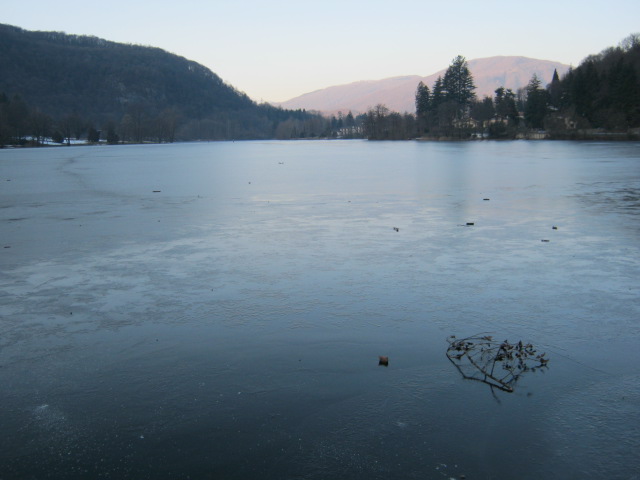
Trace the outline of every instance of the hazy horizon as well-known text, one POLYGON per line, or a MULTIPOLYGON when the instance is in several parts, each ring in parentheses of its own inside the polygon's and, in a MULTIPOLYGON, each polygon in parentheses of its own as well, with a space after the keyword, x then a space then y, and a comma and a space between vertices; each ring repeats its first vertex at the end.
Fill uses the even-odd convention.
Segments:
POLYGON ((544 0, 533 5, 499 1, 478 2, 462 1, 453 6, 410 0, 402 0, 392 5, 382 1, 354 1, 345 4, 332 0, 316 7, 304 6, 290 0, 263 2, 252 0, 237 3, 215 2, 204 4, 195 0, 185 0, 179 3, 161 0, 150 9, 148 4, 115 0, 97 13, 79 0, 61 0, 53 7, 43 0, 26 1, 5 4, 0 22, 30 30, 57 31, 80 35, 92 35, 113 41, 158 47, 203 64, 228 83, 257 101, 282 102, 303 94, 335 85, 409 75, 427 76, 448 66, 452 58, 459 54, 471 59, 499 56, 520 56, 577 65, 587 56, 614 45, 638 29, 637 20, 640 16, 640 3, 627 0, 615 0, 609 3, 605 14, 596 2, 583 2, 578 10, 569 1, 565 4, 544 0))

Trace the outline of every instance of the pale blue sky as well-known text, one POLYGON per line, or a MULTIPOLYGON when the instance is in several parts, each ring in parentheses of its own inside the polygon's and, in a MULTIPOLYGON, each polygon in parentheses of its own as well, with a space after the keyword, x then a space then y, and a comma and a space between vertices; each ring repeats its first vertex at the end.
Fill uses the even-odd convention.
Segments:
POLYGON ((229 83, 258 101, 281 101, 324 87, 356 81, 414 74, 427 75, 446 67, 458 53, 470 59, 500 55, 520 55, 577 65, 585 56, 615 45, 631 33, 640 32, 640 0, 582 1, 564 0, 506 1, 349 0, 293 1, 289 0, 137 1, 109 0, 101 2, 82 0, 4 0, 0 12, 0 22, 32 30, 52 30, 75 34, 93 35, 114 41, 156 46, 196 61, 208 67, 229 83))

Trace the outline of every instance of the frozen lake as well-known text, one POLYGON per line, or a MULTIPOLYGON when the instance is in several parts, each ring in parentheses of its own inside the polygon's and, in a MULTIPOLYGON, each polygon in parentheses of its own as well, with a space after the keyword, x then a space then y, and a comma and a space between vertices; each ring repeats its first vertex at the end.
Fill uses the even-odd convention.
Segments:
POLYGON ((395 143, 356 141, 253 142, 0 150, 0 478, 429 479, 640 478, 640 143, 544 142, 395 143), (511 394, 464 378, 446 356, 448 335, 464 337, 478 334, 531 343, 549 359, 548 367, 523 373, 511 394), (379 355, 389 356, 389 367, 378 366, 379 355))

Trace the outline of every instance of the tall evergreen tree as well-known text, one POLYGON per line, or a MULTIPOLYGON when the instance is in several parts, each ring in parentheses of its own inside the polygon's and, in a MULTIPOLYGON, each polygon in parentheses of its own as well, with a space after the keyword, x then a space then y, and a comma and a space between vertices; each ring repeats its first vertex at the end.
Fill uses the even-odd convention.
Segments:
POLYGON ((525 116, 525 120, 530 127, 535 128, 543 128, 544 124, 544 118, 547 112, 548 96, 548 92, 542 88, 540 79, 534 73, 526 88, 527 94, 527 98, 524 112, 525 116))
POLYGON ((436 111, 439 106, 445 101, 446 97, 446 91, 444 86, 442 77, 439 75, 435 82, 433 87, 433 91, 431 97, 431 110, 436 111))
POLYGON ((547 87, 549 94, 549 101, 552 106, 556 108, 560 108, 561 100, 562 89, 557 71, 555 68, 554 71, 551 83, 547 87))
POLYGON ((428 123, 428 119, 431 109, 431 97, 429 89, 423 82, 420 82, 417 88, 415 99, 416 108, 417 126, 419 132, 422 133, 427 129, 428 123))
POLYGON ((445 74, 443 81, 443 85, 446 92, 446 96, 447 100, 455 102, 458 106, 460 113, 464 113, 475 98, 474 90, 476 89, 471 72, 468 67, 466 60, 463 56, 458 55, 452 62, 445 74))
POLYGON ((350 110, 345 118, 345 126, 350 129, 354 127, 355 126, 355 122, 354 117, 351 111, 350 110))
POLYGON ((421 81, 418 85, 415 98, 416 110, 416 114, 418 118, 426 118, 427 115, 430 109, 431 97, 429 88, 421 81))

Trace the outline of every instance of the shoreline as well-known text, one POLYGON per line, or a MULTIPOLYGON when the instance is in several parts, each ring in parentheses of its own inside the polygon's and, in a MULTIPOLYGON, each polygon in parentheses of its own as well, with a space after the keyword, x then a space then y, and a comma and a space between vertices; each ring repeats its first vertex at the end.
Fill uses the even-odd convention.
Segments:
MULTIPOLYGON (((625 132, 591 132, 580 131, 564 134, 550 134, 546 132, 518 133, 515 137, 501 138, 493 138, 480 136, 464 138, 457 136, 423 136, 407 139, 392 140, 380 139, 365 139, 324 138, 288 139, 289 141, 302 140, 310 141, 317 140, 356 140, 379 141, 407 141, 430 142, 458 142, 481 141, 497 141, 497 142, 518 140, 531 141, 547 140, 552 141, 604 141, 615 142, 640 141, 640 132, 633 131, 625 132)), ((59 144, 49 143, 36 145, 32 143, 21 145, 6 145, 0 146, 0 151, 5 150, 40 148, 91 147, 107 147, 137 145, 152 145, 194 143, 230 142, 253 141, 252 139, 230 140, 192 140, 186 141, 164 142, 125 143, 109 144, 105 142, 93 143, 83 143, 77 142, 69 144, 59 144)), ((275 138, 265 140, 283 141, 275 138)))

